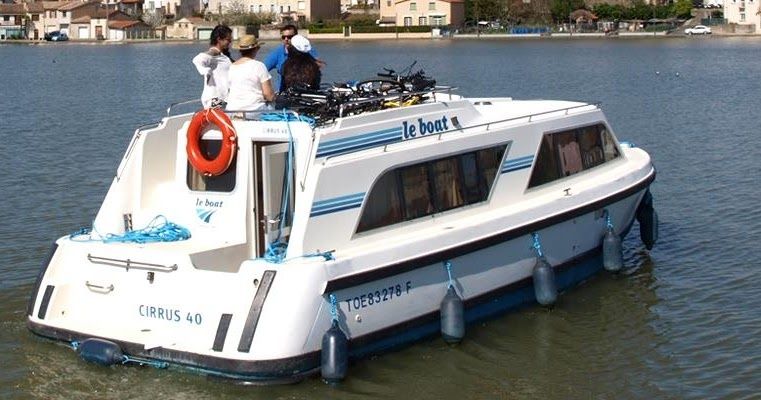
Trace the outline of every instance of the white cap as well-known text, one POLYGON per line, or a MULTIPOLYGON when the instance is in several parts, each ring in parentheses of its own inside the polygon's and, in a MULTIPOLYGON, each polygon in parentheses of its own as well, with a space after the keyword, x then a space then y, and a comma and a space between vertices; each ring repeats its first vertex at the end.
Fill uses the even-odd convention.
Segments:
POLYGON ((302 53, 307 53, 311 51, 311 45, 308 39, 301 35, 297 34, 290 39, 290 44, 298 51, 302 53))

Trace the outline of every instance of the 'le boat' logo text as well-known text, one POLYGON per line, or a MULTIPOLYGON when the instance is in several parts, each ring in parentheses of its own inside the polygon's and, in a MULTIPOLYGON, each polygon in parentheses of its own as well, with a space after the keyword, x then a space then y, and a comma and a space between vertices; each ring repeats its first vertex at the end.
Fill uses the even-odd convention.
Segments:
POLYGON ((446 116, 441 116, 443 117, 431 120, 424 120, 423 118, 419 118, 411 123, 407 121, 402 121, 402 126, 403 140, 412 139, 449 130, 448 122, 449 121, 446 116))
POLYGON ((215 214, 218 209, 222 207, 224 201, 212 201, 208 199, 200 199, 199 197, 196 201, 196 212, 199 219, 205 223, 210 223, 211 218, 215 214))

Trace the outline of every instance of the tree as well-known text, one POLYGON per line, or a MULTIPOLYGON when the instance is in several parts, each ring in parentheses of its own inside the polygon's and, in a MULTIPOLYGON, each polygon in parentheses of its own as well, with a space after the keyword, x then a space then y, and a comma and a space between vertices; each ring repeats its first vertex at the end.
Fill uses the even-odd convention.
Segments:
POLYGON ((689 0, 678 0, 672 5, 673 9, 673 14, 681 18, 689 18, 691 14, 692 6, 692 2, 689 0))
POLYGON ((247 11, 245 3, 241 0, 230 0, 225 7, 225 13, 232 15, 240 15, 246 13, 247 11))
POLYGON ((152 12, 147 12, 143 13, 141 17, 142 21, 154 28, 155 28, 165 23, 165 19, 162 13, 154 11, 152 12))
POLYGON ((568 21, 570 13, 578 9, 584 9, 585 7, 584 0, 552 0, 550 10, 554 21, 558 23, 562 23, 568 21))

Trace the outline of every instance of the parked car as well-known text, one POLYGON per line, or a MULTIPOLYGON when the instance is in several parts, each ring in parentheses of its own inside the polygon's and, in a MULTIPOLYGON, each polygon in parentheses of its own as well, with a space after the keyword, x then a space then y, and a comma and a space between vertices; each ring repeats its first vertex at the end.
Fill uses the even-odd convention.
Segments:
POLYGON ((702 25, 697 25, 694 27, 690 28, 686 28, 684 32, 687 35, 703 35, 710 34, 712 33, 710 28, 706 26, 702 25))
POLYGON ((46 33, 44 37, 46 41, 65 41, 69 40, 67 34, 59 31, 55 31, 47 33, 46 33))

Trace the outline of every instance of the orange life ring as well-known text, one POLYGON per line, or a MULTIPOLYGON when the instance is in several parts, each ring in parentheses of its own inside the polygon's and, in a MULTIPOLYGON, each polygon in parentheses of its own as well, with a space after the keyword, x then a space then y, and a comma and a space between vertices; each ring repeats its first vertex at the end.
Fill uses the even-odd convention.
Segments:
POLYGON ((186 149, 188 160, 195 170, 204 175, 211 176, 218 176, 225 172, 229 167, 235 154, 237 147, 237 135, 230 119, 220 108, 211 108, 198 111, 194 115, 187 131, 187 144, 186 149), (218 154, 214 159, 207 159, 204 155, 200 148, 201 137, 204 129, 209 123, 215 124, 220 130, 222 134, 222 144, 218 154))

